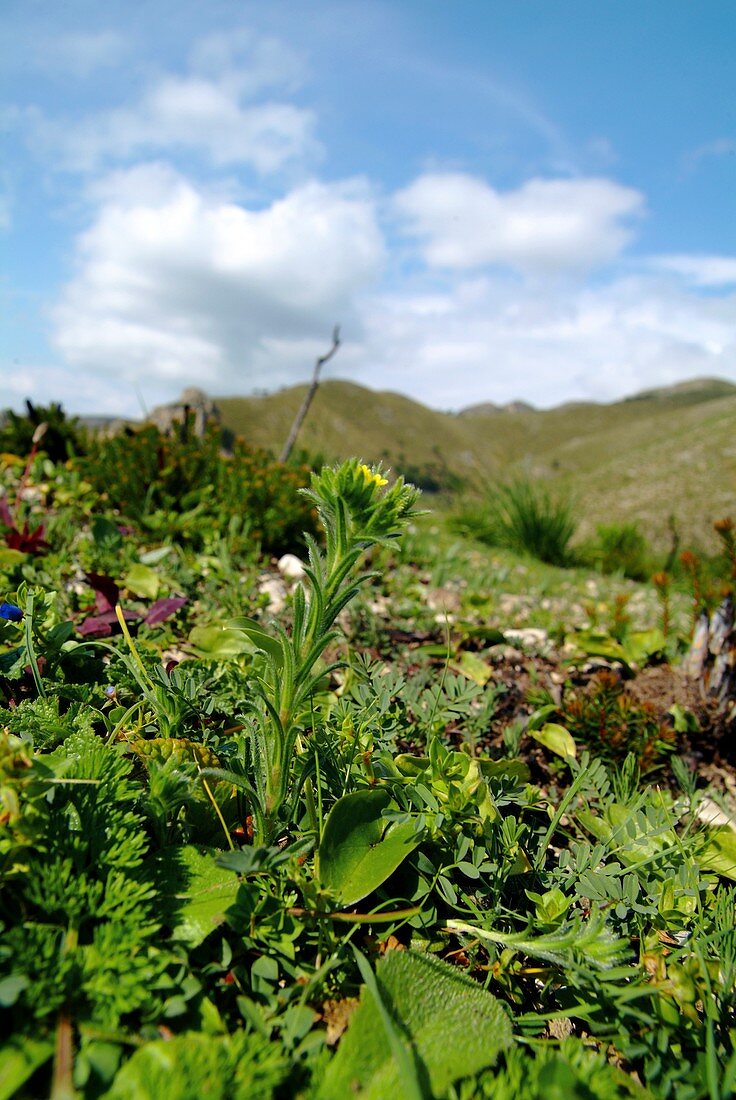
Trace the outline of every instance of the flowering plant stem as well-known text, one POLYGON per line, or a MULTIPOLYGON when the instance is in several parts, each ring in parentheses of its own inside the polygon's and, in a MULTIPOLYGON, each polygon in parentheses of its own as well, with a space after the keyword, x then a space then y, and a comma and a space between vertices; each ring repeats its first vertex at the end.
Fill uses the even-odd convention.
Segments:
MULTIPOLYGON (((305 741, 309 724, 307 705, 323 678, 343 662, 317 667, 324 653, 341 632, 334 627, 339 614, 374 574, 363 567, 366 550, 396 538, 414 514, 419 491, 399 479, 390 486, 379 470, 351 460, 334 469, 328 467, 313 475, 310 488, 304 491, 315 506, 325 534, 325 551, 307 536, 309 558, 303 582, 296 587, 293 598, 293 623, 289 633, 278 623, 273 634, 265 631, 260 623, 241 618, 238 623, 263 656, 248 708, 252 718, 246 775, 214 769, 213 774, 235 783, 247 792, 251 801, 255 843, 268 843, 286 822, 293 793, 298 794, 299 784, 295 782, 299 764, 306 765, 305 741)), ((316 815, 310 814, 311 823, 316 830, 316 815)), ((315 807, 307 796, 307 809, 315 807)))

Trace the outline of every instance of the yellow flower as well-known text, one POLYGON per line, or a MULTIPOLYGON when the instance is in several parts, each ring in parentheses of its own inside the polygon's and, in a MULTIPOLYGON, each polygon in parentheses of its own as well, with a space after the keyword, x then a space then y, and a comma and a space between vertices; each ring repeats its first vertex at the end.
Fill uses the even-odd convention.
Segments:
POLYGON ((373 471, 365 464, 361 464, 359 469, 363 476, 366 484, 374 484, 379 488, 389 483, 387 479, 383 478, 377 473, 373 471))

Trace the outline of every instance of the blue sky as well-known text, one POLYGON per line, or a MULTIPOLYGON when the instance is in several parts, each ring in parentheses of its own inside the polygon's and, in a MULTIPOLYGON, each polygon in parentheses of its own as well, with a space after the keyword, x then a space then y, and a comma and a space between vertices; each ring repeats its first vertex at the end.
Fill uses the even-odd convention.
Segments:
POLYGON ((69 411, 134 415, 195 383, 215 394, 245 393, 304 381, 338 321, 345 341, 329 372, 378 389, 399 390, 440 409, 521 398, 543 407, 574 399, 607 400, 700 375, 736 379, 736 6, 729 0, 648 0, 647 4, 542 0, 334 0, 244 0, 115 2, 4 0, 0 16, 3 55, 0 94, 0 233, 0 406, 59 399, 69 411))

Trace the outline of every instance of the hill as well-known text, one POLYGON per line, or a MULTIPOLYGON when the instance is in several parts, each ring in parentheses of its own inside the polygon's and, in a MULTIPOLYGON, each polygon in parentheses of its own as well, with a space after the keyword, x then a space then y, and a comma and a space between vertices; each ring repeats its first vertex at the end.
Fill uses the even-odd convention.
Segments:
MULTIPOLYGON (((368 461, 380 461, 429 489, 464 487, 472 491, 519 474, 541 478, 574 496, 585 529, 610 520, 637 520, 650 539, 663 546, 670 537, 669 518, 673 516, 685 544, 711 545, 712 520, 736 511, 736 386, 718 379, 703 379, 640 394, 611 404, 575 403, 548 410, 482 405, 455 414, 432 410, 400 394, 374 391, 345 381, 325 381, 318 391, 297 445, 331 460, 357 453, 368 461)), ((257 445, 280 449, 307 388, 299 385, 266 396, 218 398, 224 426, 257 445)))

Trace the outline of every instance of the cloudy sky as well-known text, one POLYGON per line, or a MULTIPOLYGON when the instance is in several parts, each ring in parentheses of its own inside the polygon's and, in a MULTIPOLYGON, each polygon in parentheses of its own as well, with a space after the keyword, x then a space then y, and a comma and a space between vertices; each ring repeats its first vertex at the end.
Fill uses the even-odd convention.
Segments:
POLYGON ((93 0, 3 0, 0 11, 0 249, 0 405, 19 405, 24 397, 61 400, 69 412, 136 414, 196 383, 214 394, 250 393, 306 380, 338 321, 345 341, 328 372, 379 389, 398 390, 440 409, 523 398, 542 408, 572 399, 606 400, 701 375, 736 379, 736 4, 731 0, 646 0, 267 0, 93 0))

